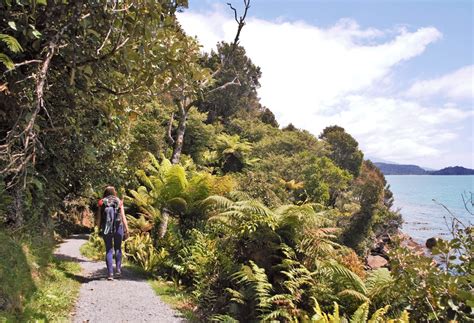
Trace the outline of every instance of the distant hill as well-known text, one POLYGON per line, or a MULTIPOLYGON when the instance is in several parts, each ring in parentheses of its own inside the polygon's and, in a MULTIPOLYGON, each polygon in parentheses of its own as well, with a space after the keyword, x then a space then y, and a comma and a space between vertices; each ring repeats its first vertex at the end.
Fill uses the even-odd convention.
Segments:
POLYGON ((454 166, 456 167, 447 167, 437 171, 431 171, 427 173, 430 175, 474 175, 474 169, 470 169, 459 166, 454 166))
POLYGON ((373 163, 381 170, 384 175, 474 175, 474 170, 466 168, 459 166, 451 167, 447 167, 440 170, 426 170, 416 165, 410 165, 394 164, 378 162, 373 163))
POLYGON ((412 165, 390 164, 386 163, 378 162, 373 163, 381 170, 384 175, 427 175, 428 173, 427 171, 420 167, 416 165, 412 165))

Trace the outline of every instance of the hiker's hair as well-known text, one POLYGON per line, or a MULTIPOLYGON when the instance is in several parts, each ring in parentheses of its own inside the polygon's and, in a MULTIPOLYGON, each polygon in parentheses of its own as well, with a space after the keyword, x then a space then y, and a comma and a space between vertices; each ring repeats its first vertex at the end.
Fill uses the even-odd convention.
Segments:
POLYGON ((112 186, 107 186, 104 191, 104 193, 103 197, 112 196, 110 195, 114 196, 117 196, 117 193, 114 187, 112 186))

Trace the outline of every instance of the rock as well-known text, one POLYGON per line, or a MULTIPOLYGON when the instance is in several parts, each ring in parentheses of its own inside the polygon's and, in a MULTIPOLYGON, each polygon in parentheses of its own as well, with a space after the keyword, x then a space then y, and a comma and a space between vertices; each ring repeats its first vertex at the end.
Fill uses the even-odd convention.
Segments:
POLYGON ((367 258, 367 262, 368 266, 372 269, 379 269, 377 268, 385 267, 388 263, 388 261, 384 258, 380 256, 376 255, 375 256, 371 255, 370 254, 367 258))
POLYGON ((437 242, 437 238, 433 237, 428 239, 427 238, 425 245, 428 249, 431 249, 436 246, 437 242))

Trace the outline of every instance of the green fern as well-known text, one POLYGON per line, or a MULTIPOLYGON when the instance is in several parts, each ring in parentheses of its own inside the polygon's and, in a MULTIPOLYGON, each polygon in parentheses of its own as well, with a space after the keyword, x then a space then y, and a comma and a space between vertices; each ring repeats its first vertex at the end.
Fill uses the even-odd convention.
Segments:
POLYGON ((356 311, 352 316, 350 320, 351 323, 363 323, 367 322, 369 311, 369 303, 367 302, 359 306, 359 307, 356 311))
POLYGON ((332 261, 325 264, 325 267, 329 269, 333 274, 334 280, 342 282, 345 286, 350 287, 354 290, 364 295, 368 294, 367 288, 361 278, 353 272, 347 268, 333 261, 332 261))
POLYGON ((259 227, 270 227, 273 231, 276 227, 276 219, 273 212, 258 201, 251 200, 234 202, 228 199, 221 197, 213 196, 206 199, 203 203, 207 205, 208 211, 213 204, 217 210, 217 214, 213 214, 209 219, 211 221, 218 221, 228 226, 236 234, 240 236, 254 233, 259 227))
POLYGON ((0 53, 0 63, 1 63, 9 70, 13 69, 15 67, 14 63, 10 58, 10 57, 3 53, 0 53))
POLYGON ((386 320, 384 317, 384 316, 388 311, 390 307, 389 305, 379 309, 373 313, 368 323, 382 323, 386 321, 386 320))
POLYGON ((229 315, 219 314, 211 317, 210 321, 213 322, 231 323, 238 323, 240 322, 229 315))
POLYGON ((393 284, 394 284, 394 280, 389 270, 385 268, 381 268, 376 270, 371 271, 366 279, 365 284, 367 288, 368 292, 368 296, 372 299, 379 296, 385 292, 390 290, 393 284))
POLYGON ((23 51, 23 49, 15 37, 11 36, 6 34, 0 33, 0 42, 3 42, 8 47, 10 51, 14 53, 18 53, 23 51))

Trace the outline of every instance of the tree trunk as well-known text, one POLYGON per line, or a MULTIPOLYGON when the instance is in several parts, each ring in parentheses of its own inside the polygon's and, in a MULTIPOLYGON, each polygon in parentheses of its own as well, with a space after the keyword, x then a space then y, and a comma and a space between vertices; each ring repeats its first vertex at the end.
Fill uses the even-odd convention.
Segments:
POLYGON ((167 231, 167 229, 169 217, 170 216, 168 211, 166 208, 162 208, 161 215, 161 219, 158 230, 158 236, 160 239, 164 238, 165 235, 167 231))
MULTIPOLYGON (((180 102, 179 107, 179 116, 178 127, 175 140, 174 141, 174 147, 171 159, 171 164, 177 164, 179 163, 182 150, 184 142, 184 137, 186 129, 186 123, 188 110, 180 102)), ((161 213, 161 221, 159 227, 158 234, 159 238, 163 238, 167 232, 167 228, 170 214, 166 208, 162 208, 161 213)))
POLYGON ((186 111, 181 111, 179 114, 179 122, 175 140, 173 152, 171 159, 171 163, 173 164, 177 164, 179 163, 182 150, 184 142, 184 137, 186 129, 186 125, 187 113, 186 111))

